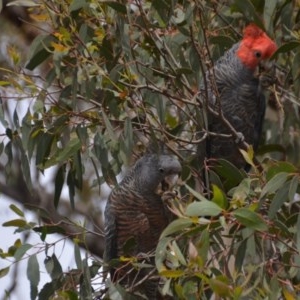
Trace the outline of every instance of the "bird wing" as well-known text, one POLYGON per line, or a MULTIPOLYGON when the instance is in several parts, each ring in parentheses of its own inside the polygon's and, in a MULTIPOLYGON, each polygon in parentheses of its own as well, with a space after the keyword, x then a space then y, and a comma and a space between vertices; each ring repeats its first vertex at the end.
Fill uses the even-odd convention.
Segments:
POLYGON ((106 205, 105 212, 105 240, 104 261, 108 262, 112 259, 117 257, 117 234, 116 219, 114 211, 112 210, 110 200, 108 200, 106 205))
POLYGON ((264 96, 263 92, 260 92, 259 99, 259 109, 255 124, 254 131, 254 138, 253 147, 255 151, 258 147, 262 134, 264 118, 265 117, 266 103, 265 94, 264 96))
POLYGON ((129 254, 131 255, 135 255, 140 251, 142 251, 143 246, 139 246, 139 240, 146 235, 150 228, 149 219, 145 213, 146 209, 146 202, 144 198, 137 194, 125 188, 116 188, 111 194, 108 200, 105 211, 105 221, 106 219, 105 234, 106 238, 105 243, 105 260, 108 261, 114 258, 129 254), (128 241, 133 238, 135 239, 134 244, 125 253, 123 248, 128 241))
MULTIPOLYGON (((242 133, 245 141, 254 146, 254 150, 257 148, 262 129, 263 120, 265 107, 263 95, 260 93, 259 82, 255 77, 251 79, 233 87, 233 85, 223 86, 220 95, 220 102, 224 116, 235 129, 237 133, 242 133)), ((206 143, 206 152, 208 157, 221 157, 230 161, 240 168, 245 166, 245 162, 239 151, 237 142, 230 138, 223 138, 219 136, 210 136, 206 143)), ((211 132, 227 134, 231 133, 220 119, 219 117, 209 115, 208 127, 211 132)))

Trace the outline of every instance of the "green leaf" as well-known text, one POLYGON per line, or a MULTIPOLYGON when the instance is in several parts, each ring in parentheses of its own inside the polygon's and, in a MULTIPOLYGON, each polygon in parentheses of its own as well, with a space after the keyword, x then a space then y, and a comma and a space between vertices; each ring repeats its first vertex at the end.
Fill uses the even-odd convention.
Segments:
POLYGON ((264 22, 266 25, 268 30, 271 32, 274 30, 272 25, 273 25, 272 19, 273 15, 276 10, 277 2, 275 1, 264 1, 265 3, 263 14, 263 18, 264 22))
POLYGON ((69 195, 71 207, 74 211, 75 207, 75 185, 76 185, 74 173, 72 170, 69 170, 68 174, 67 175, 67 182, 69 193, 69 195))
POLYGON ((163 276, 167 278, 178 278, 183 276, 185 272, 184 270, 164 270, 160 271, 159 275, 162 276, 163 276))
POLYGON ((32 70, 39 65, 45 61, 50 55, 51 54, 48 50, 50 46, 51 42, 55 41, 55 37, 48 35, 37 35, 36 39, 31 43, 30 50, 30 57, 29 61, 26 66, 27 69, 32 70))
POLYGON ((211 162, 211 168, 220 176, 224 178, 224 185, 229 189, 236 186, 237 185, 247 176, 237 168, 230 162, 224 159, 219 159, 211 162))
POLYGON ((0 121, 5 128, 9 127, 8 126, 8 122, 5 119, 5 106, 3 105, 3 101, 1 97, 0 98, 0 121))
POLYGON ((82 8, 87 7, 87 3, 86 0, 73 0, 69 7, 69 11, 72 12, 78 10, 82 8))
POLYGON ((0 156, 3 152, 4 148, 4 143, 2 142, 0 142, 0 156))
POLYGON ((235 266, 238 271, 240 271, 244 264, 244 260, 247 248, 247 239, 244 239, 240 244, 237 250, 235 260, 235 266))
POLYGON ((56 291, 61 287, 62 283, 57 280, 53 280, 53 281, 46 283, 42 288, 39 294, 38 300, 40 300, 51 299, 54 294, 55 296, 56 291))
POLYGON ((92 289, 90 272, 87 261, 87 259, 84 259, 83 262, 83 274, 82 278, 83 280, 80 285, 80 295, 81 299, 92 299, 92 289))
MULTIPOLYGON (((161 287, 161 291, 162 295, 166 295, 170 289, 172 281, 172 279, 170 278, 165 280, 164 279, 164 284, 162 288, 161 287)), ((179 296, 181 295, 179 293, 177 289, 176 291, 176 295, 179 296)), ((183 297, 179 298, 179 299, 183 299, 181 298, 183 297)))
POLYGON ((34 300, 36 299, 38 292, 38 286, 40 279, 40 273, 39 266, 36 255, 31 255, 28 260, 27 271, 27 277, 30 283, 30 291, 31 299, 34 300))
POLYGON ((9 207, 11 210, 15 212, 18 216, 23 217, 24 217, 24 212, 15 205, 13 204, 12 203, 9 207))
POLYGON ((82 189, 83 181, 83 165, 81 159, 81 153, 79 149, 73 157, 73 161, 72 166, 74 170, 76 181, 76 187, 80 190, 82 189))
POLYGON ((125 120, 124 129, 124 141, 126 148, 126 153, 127 157, 130 157, 132 153, 132 149, 134 145, 133 134, 133 130, 132 123, 129 117, 128 116, 125 120))
POLYGON ((13 138, 13 131, 11 130, 12 129, 7 127, 5 131, 5 133, 10 140, 14 139, 13 138))
POLYGON ((42 225, 44 226, 35 227, 32 229, 36 232, 38 232, 46 234, 52 234, 57 233, 62 234, 66 234, 66 230, 61 227, 56 225, 42 225))
POLYGON ((209 280, 209 284, 214 293, 223 298, 227 298, 227 297, 231 298, 232 290, 231 284, 227 281, 229 280, 223 276, 219 276, 215 278, 209 280))
POLYGON ((127 13, 127 10, 125 5, 119 2, 113 1, 103 1, 102 3, 106 4, 115 10, 120 13, 125 14, 127 13))
POLYGON ((239 208, 232 213, 237 220, 243 225, 251 229, 257 230, 260 231, 265 231, 269 230, 267 225, 261 216, 247 208, 239 208))
POLYGON ((300 42, 298 41, 291 41, 287 43, 280 46, 274 54, 274 56, 276 56, 281 53, 284 53, 289 52, 294 49, 298 47, 300 47, 300 42))
POLYGON ((293 202, 299 185, 299 177, 298 175, 294 175, 292 179, 290 185, 288 193, 288 197, 290 202, 293 202))
POLYGON ((53 280, 60 278, 63 274, 62 268, 55 254, 54 253, 51 257, 47 257, 44 262, 45 266, 47 271, 51 277, 52 281, 53 280))
POLYGON ((14 256, 16 260, 16 261, 20 260, 27 251, 33 247, 33 245, 29 244, 24 244, 22 245, 18 248, 14 254, 14 256))
POLYGON ((253 145, 250 145, 247 150, 241 149, 239 149, 244 159, 247 163, 248 164, 252 167, 255 168, 255 165, 253 161, 254 155, 254 150, 252 146, 253 145))
POLYGON ((8 267, 0 269, 0 278, 1 278, 7 275, 10 269, 10 267, 8 267))
POLYGON ((260 199, 262 199, 265 195, 274 193, 275 192, 288 180, 289 173, 285 172, 281 172, 272 177, 270 181, 267 182, 267 183, 262 190, 260 195, 260 199))
POLYGON ((297 169, 295 166, 288 162, 284 161, 276 161, 272 163, 272 165, 268 168, 267 172, 266 177, 268 181, 277 174, 281 172, 294 173, 298 172, 297 171, 297 169))
POLYGON ((185 229, 189 227, 193 224, 193 221, 190 219, 183 218, 175 220, 168 225, 164 230, 161 235, 161 238, 165 237, 172 234, 180 231, 185 229))
POLYGON ((209 251, 210 241, 210 236, 209 231, 206 227, 201 233, 200 239, 198 243, 197 242, 197 247, 199 255, 202 259, 202 260, 204 263, 207 259, 209 251))
POLYGON ((36 113, 43 113, 44 109, 44 103, 46 96, 45 92, 43 91, 41 91, 38 96, 36 101, 35 102, 33 107, 33 111, 36 113))
POLYGON ((13 158, 12 147, 12 143, 10 140, 6 145, 4 149, 4 151, 7 157, 8 161, 5 167, 5 174, 9 179, 9 177, 11 174, 11 166, 13 158))
MULTIPOLYGON (((55 136, 51 133, 47 131, 45 132, 40 133, 34 137, 32 135, 30 138, 37 141, 36 152, 36 165, 39 166, 44 164, 48 158, 49 155, 51 150, 52 144, 53 144, 55 140, 55 136)), ((33 131, 34 134, 37 131, 33 131)))
POLYGON ((15 1, 11 1, 6 4, 6 6, 14 6, 14 5, 18 6, 33 7, 38 6, 40 5, 35 2, 36 1, 28 0, 13 0, 15 1))
POLYGON ((161 95, 154 95, 156 96, 154 100, 155 106, 157 110, 157 115, 159 119, 159 122, 164 125, 165 123, 166 107, 166 103, 165 98, 161 95))
POLYGON ((93 261, 91 266, 89 266, 90 273, 92 278, 93 278, 99 274, 99 269, 101 268, 102 270, 103 265, 99 262, 93 261))
POLYGON ((270 207, 268 213, 269 218, 272 219, 276 216, 276 214, 283 204, 284 202, 288 201, 288 194, 290 187, 290 182, 287 182, 281 186, 280 187, 273 198, 271 202, 270 207))
POLYGON ((158 21, 160 26, 165 27, 167 23, 168 23, 171 16, 170 11, 174 11, 173 2, 169 1, 153 0, 151 3, 153 7, 157 12, 160 18, 157 18, 157 22, 158 21))
POLYGON ((2 226, 7 227, 25 227, 27 224, 26 220, 22 219, 13 219, 15 220, 11 220, 6 222, 2 224, 2 226))
POLYGON ((187 264, 185 257, 182 252, 177 243, 176 244, 176 240, 175 240, 173 241, 172 242, 172 250, 174 253, 174 255, 178 260, 181 264, 182 265, 186 266, 187 264))
MULTIPOLYGON (((291 67, 292 71, 292 75, 294 82, 294 89, 296 94, 299 95, 300 91, 300 85, 299 87, 300 77, 300 52, 298 51, 296 51, 295 56, 294 54, 293 61, 291 67)), ((300 104, 298 103, 297 103, 298 105, 300 104)))
POLYGON ((103 111, 102 110, 102 115, 106 128, 108 135, 111 139, 112 141, 116 141, 119 139, 116 136, 116 135, 110 121, 109 120, 105 112, 103 111))
POLYGON ((236 42, 229 36, 219 35, 217 36, 213 36, 209 38, 209 42, 212 44, 218 44, 216 45, 223 47, 229 48, 236 42))
POLYGON ((168 247, 171 243, 173 239, 172 237, 165 237, 161 236, 161 237, 156 248, 155 255, 155 264, 158 271, 166 269, 165 268, 165 260, 168 253, 168 247))
POLYGON ((185 74, 183 75, 193 74, 193 73, 192 69, 188 68, 177 68, 175 71, 177 75, 180 75, 185 74))
POLYGON ((242 205, 244 204, 251 191, 251 184, 252 180, 249 178, 244 178, 237 187, 235 187, 229 191, 229 195, 232 195, 232 199, 231 203, 238 203, 242 205))
POLYGON ((13 114, 13 122, 16 129, 19 130, 20 128, 19 116, 18 115, 17 109, 16 108, 13 114))
POLYGON ((190 193, 197 199, 201 201, 208 201, 206 198, 196 191, 190 187, 186 184, 185 185, 185 186, 190 193))
POLYGON ((276 144, 268 144, 266 145, 262 145, 256 150, 256 154, 261 155, 262 155, 274 152, 278 152, 284 154, 286 153, 286 149, 282 145, 276 144))
POLYGON ((80 251, 78 244, 75 241, 74 243, 74 251, 75 261, 78 269, 81 270, 83 269, 83 267, 80 251))
MULTIPOLYGON (((299 256, 300 250, 300 230, 296 230, 295 237, 296 241, 297 251, 298 253, 294 255, 294 261, 296 266, 299 266, 300 264, 300 254, 299 256)), ((297 229, 300 228, 300 214, 298 214, 296 226, 297 229)), ((298 268, 297 269, 297 276, 299 279, 300 274, 299 274, 300 272, 298 268)))
POLYGON ((55 158, 56 163, 63 162, 67 161, 69 159, 74 155, 76 154, 79 149, 80 151, 81 145, 81 144, 80 140, 76 137, 69 141, 65 148, 62 149, 62 150, 56 158, 56 160, 55 158))
POLYGON ((18 135, 14 140, 14 144, 17 146, 20 151, 21 155, 21 165, 23 177, 29 190, 32 191, 32 185, 31 176, 30 167, 29 163, 28 158, 24 149, 21 138, 18 135))
MULTIPOLYGON (((32 127, 31 121, 32 117, 30 109, 28 109, 26 115, 24 116, 22 120, 21 133, 22 143, 25 150, 28 150, 28 146, 29 142, 28 141, 30 137, 30 134, 32 127)), ((28 152, 29 159, 31 157, 28 152)))
POLYGON ((208 216, 212 217, 217 216, 222 212, 222 208, 215 203, 211 201, 205 200, 201 200, 203 201, 196 202, 196 201, 188 205, 186 211, 186 215, 190 217, 195 217, 204 216, 202 217, 208 216))
POLYGON ((213 184, 212 187, 213 191, 213 195, 212 202, 213 202, 223 209, 226 209, 228 205, 227 197, 226 196, 222 190, 216 185, 213 184))
POLYGON ((257 13, 255 8, 253 4, 250 0, 245 0, 241 1, 239 0, 235 0, 234 3, 235 4, 231 6, 232 12, 237 11, 241 12, 246 18, 249 21, 253 21, 257 24, 262 28, 263 28, 263 24, 261 18, 257 13))
POLYGON ((62 189, 64 184, 65 170, 65 165, 62 165, 58 170, 55 177, 55 182, 54 199, 54 206, 57 210, 57 208, 59 201, 62 189))
POLYGON ((94 146, 93 150, 94 150, 96 156, 100 163, 102 168, 108 168, 109 166, 108 152, 106 146, 105 148, 105 144, 104 137, 98 133, 97 133, 94 138, 94 146))

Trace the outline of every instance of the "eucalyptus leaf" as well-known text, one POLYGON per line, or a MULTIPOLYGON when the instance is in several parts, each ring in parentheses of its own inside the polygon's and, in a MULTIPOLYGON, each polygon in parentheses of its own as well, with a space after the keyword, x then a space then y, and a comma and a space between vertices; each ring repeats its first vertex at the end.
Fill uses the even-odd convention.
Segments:
POLYGON ((192 217, 199 216, 197 217, 203 216, 201 217, 209 216, 213 217, 217 216, 222 212, 222 208, 220 206, 213 202, 207 200, 203 200, 199 202, 197 202, 195 201, 187 206, 186 213, 187 216, 192 217))
POLYGON ((0 278, 4 277, 5 276, 9 273, 10 267, 6 267, 1 269, 0 270, 0 278))
POLYGON ((193 221, 190 219, 177 219, 170 223, 164 230, 161 235, 161 238, 172 234, 188 228, 193 224, 193 221))
POLYGON ((28 260, 27 271, 27 277, 30 283, 30 295, 32 300, 36 299, 38 292, 38 286, 40 279, 40 273, 38 261, 36 255, 31 255, 28 260))
POLYGON ((24 217, 24 213, 20 208, 19 209, 16 205, 12 204, 9 206, 11 210, 17 214, 18 216, 23 217, 24 217))
POLYGON ((272 219, 276 216, 276 214, 283 204, 289 200, 287 196, 288 196, 291 184, 291 182, 286 182, 280 187, 279 188, 275 194, 270 205, 270 207, 268 213, 269 218, 272 219))
POLYGON ((240 223, 248 228, 260 231, 265 231, 269 230, 267 225, 261 216, 255 212, 249 209, 245 208, 240 208, 232 212, 233 215, 240 223))
POLYGON ((288 180, 289 174, 286 172, 280 172, 270 179, 264 187, 261 192, 260 199, 262 199, 266 194, 270 194, 275 192, 288 180))
POLYGON ((27 251, 33 247, 33 245, 29 244, 22 244, 16 251, 14 254, 14 256, 16 260, 17 261, 21 259, 27 251))

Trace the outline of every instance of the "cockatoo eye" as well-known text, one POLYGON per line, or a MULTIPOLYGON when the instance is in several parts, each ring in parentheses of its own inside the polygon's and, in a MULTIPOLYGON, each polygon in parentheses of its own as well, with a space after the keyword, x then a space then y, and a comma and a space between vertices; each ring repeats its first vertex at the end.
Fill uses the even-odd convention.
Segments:
POLYGON ((261 58, 262 55, 260 51, 255 51, 254 54, 256 58, 261 58))
POLYGON ((164 169, 163 168, 159 168, 159 172, 162 173, 164 173, 164 169))

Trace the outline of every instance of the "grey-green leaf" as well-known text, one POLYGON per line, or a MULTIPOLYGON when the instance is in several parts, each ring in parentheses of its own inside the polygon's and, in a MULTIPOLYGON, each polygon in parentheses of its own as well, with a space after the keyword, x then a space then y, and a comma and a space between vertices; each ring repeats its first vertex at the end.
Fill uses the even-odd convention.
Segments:
POLYGON ((290 202, 293 202, 296 193, 299 185, 299 176, 297 175, 295 175, 291 180, 288 193, 288 197, 290 202))
POLYGON ((55 255, 54 253, 51 257, 47 257, 44 262, 45 266, 47 271, 51 277, 52 280, 54 280, 60 277, 63 273, 62 268, 58 260, 55 255))
POLYGON ((167 236, 171 234, 187 228, 191 226, 193 223, 194 222, 190 219, 185 219, 181 218, 181 219, 174 220, 173 222, 168 225, 162 233, 161 236, 161 238, 167 236))
POLYGON ((185 186, 192 195, 197 199, 201 201, 207 201, 207 199, 199 193, 190 187, 186 184, 185 185, 185 186))
POLYGON ((215 203, 207 200, 203 200, 198 202, 196 201, 188 205, 187 209, 186 210, 186 215, 190 217, 201 216, 215 216, 219 215, 222 211, 222 208, 215 203))
POLYGON ((268 226, 267 225, 261 216, 260 216, 255 212, 249 209, 245 208, 239 208, 233 212, 234 217, 243 225, 251 229, 262 231, 264 231, 268 230, 268 226))
POLYGON ((273 219, 278 211, 280 209, 284 202, 288 201, 288 194, 290 186, 290 182, 286 182, 276 193, 270 205, 269 212, 268 210, 268 215, 270 219, 273 219))
POLYGON ((10 267, 8 267, 0 269, 0 278, 1 278, 7 275, 10 269, 10 267))
POLYGON ((14 256, 16 260, 16 261, 20 260, 27 251, 33 247, 31 244, 24 244, 22 245, 18 248, 14 254, 14 256))
POLYGON ((40 273, 39 266, 36 255, 35 254, 31 256, 30 256, 28 260, 27 271, 27 277, 30 283, 30 292, 31 300, 32 300, 36 299, 38 292, 38 286, 40 279, 40 273))
POLYGON ((23 217, 24 217, 24 212, 15 205, 13 204, 12 204, 9 206, 11 210, 15 212, 18 216, 23 217))
POLYGON ((286 172, 280 172, 270 179, 264 187, 261 193, 260 198, 261 200, 266 194, 270 194, 276 192, 283 184, 283 183, 287 181, 288 177, 290 174, 286 172))

